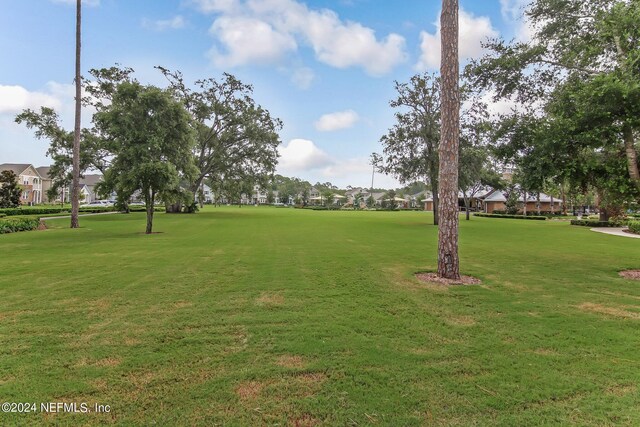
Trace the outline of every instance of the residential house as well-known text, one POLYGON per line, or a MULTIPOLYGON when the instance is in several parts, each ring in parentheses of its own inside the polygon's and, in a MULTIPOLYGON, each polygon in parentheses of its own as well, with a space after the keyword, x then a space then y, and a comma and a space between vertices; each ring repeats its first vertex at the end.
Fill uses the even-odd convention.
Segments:
POLYGON ((357 195, 362 194, 364 194, 368 191, 361 188, 351 188, 345 192, 346 202, 348 204, 353 204, 355 199, 357 195))
MULTIPOLYGON (((522 193, 519 197, 518 202, 519 209, 522 213, 525 203, 526 203, 527 212, 532 213, 537 211, 546 212, 559 212, 562 208, 562 201, 549 195, 542 193, 541 192, 538 199, 538 193, 530 194, 528 192, 526 202, 522 193)), ((496 211, 502 211, 506 210, 506 206, 507 194, 498 190, 493 190, 486 194, 482 199, 484 212, 488 213, 492 213, 496 211)))
POLYGON ((321 194, 320 190, 316 189, 315 187, 311 187, 311 188, 309 191, 309 198, 312 199, 317 198, 321 196, 321 194))
POLYGON ((409 207, 413 208, 417 208, 421 206, 422 206, 426 199, 430 197, 431 193, 425 190, 412 195, 411 195, 407 197, 409 207))
POLYGON ((424 203, 424 210, 427 211, 433 211, 434 207, 434 203, 433 196, 431 192, 425 191, 423 196, 422 203, 424 203))
POLYGON ((51 167, 47 166, 36 167, 36 169, 41 178, 42 182, 42 202, 47 203, 54 202, 56 198, 50 199, 48 193, 53 184, 53 181, 50 175, 50 171, 51 167))
POLYGON ((43 179, 34 166, 30 164, 17 164, 5 163, 0 165, 0 172, 9 170, 17 176, 17 184, 21 187, 22 191, 21 197, 20 199, 21 203, 26 205, 39 204, 44 202, 43 187, 43 179))

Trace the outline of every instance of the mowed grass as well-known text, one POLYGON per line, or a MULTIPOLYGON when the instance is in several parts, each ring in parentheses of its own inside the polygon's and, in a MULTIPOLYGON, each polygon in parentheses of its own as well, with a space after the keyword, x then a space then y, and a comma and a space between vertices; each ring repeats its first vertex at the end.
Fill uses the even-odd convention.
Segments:
POLYGON ((162 234, 144 235, 144 214, 117 214, 81 218, 82 230, 68 230, 66 219, 49 221, 50 230, 0 236, 0 397, 7 402, 82 402, 111 405, 109 414, 0 414, 0 425, 386 425, 640 425, 640 283, 618 277, 618 270, 640 267, 639 240, 598 234, 566 223, 474 218, 460 223, 460 247, 462 272, 483 279, 483 285, 447 288, 419 283, 413 273, 436 268, 437 233, 430 214, 422 212, 331 212, 249 207, 206 208, 196 215, 156 214, 155 229, 162 234))

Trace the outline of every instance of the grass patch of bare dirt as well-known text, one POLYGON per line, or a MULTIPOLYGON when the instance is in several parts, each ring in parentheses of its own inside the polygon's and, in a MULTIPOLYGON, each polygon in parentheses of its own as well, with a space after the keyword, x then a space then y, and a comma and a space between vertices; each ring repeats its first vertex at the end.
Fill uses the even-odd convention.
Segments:
POLYGON ((619 274, 621 277, 632 280, 640 280, 640 269, 631 269, 633 270, 628 270, 620 271, 619 274))
POLYGON ((447 286, 462 285, 477 285, 482 283, 480 279, 470 276, 461 275, 459 279, 448 279, 439 277, 436 273, 429 272, 425 273, 416 273, 416 278, 421 281, 427 283, 447 286))

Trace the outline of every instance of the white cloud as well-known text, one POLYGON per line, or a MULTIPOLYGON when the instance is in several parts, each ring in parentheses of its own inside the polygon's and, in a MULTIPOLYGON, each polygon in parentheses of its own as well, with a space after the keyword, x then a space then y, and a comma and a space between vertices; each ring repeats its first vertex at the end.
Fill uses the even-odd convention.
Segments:
POLYGON ((0 85, 0 114, 16 114, 27 108, 38 109, 42 106, 46 106, 56 109, 60 108, 62 104, 61 100, 53 94, 34 91, 30 91, 21 86, 10 86, 0 85))
POLYGON ((264 64, 273 63, 279 60, 289 51, 296 50, 297 46, 295 39, 289 34, 277 31, 270 24, 255 18, 241 17, 228 17, 224 16, 215 20, 209 32, 214 35, 225 48, 226 53, 222 53, 215 47, 211 49, 210 55, 217 66, 237 66, 251 63, 264 64))
MULTIPOLYGON (((15 123, 15 116, 24 109, 29 108, 38 111, 42 105, 53 108, 59 115, 62 127, 68 130, 73 129, 75 102, 74 104, 75 85, 55 82, 48 82, 44 87, 36 90, 30 90, 21 86, 0 85, 0 159, 10 162, 23 163, 33 163, 39 166, 48 164, 52 161, 46 157, 46 151, 49 145, 49 140, 37 140, 34 136, 34 131, 21 124, 15 123)), ((83 125, 88 127, 93 112, 91 108, 83 107, 82 114, 83 125)))
POLYGON ((349 128, 353 126, 359 119, 359 115, 353 110, 345 110, 347 111, 336 112, 323 115, 315 122, 315 128, 320 131, 326 132, 349 128))
POLYGON ((496 101, 493 100, 496 92, 490 91, 483 94, 480 100, 487 105, 488 111, 491 116, 494 117, 501 114, 508 114, 515 110, 518 110, 519 104, 515 101, 508 99, 504 99, 502 98, 496 101))
POLYGON ((279 59, 291 51, 297 51, 299 44, 305 44, 312 48, 318 61, 337 68, 360 67, 370 74, 376 76, 388 73, 397 65, 406 60, 405 39, 394 32, 379 40, 372 29, 355 22, 341 20, 335 12, 327 9, 313 10, 295 0, 248 0, 245 4, 237 1, 207 0, 200 0, 195 2, 201 11, 221 14, 214 22, 211 33, 216 37, 219 45, 225 49, 227 53, 220 53, 218 46, 213 49, 215 61, 232 65, 239 65, 251 63, 264 63, 265 56, 272 60, 279 59), (269 54, 260 54, 267 48, 269 54), (221 57, 231 61, 220 61, 221 57))
MULTIPOLYGON (((329 181, 343 188, 349 185, 357 187, 369 188, 371 184, 372 172, 372 168, 368 158, 364 157, 340 159, 325 168, 321 171, 321 181, 329 181)), ((374 177, 374 186, 377 188, 396 188, 401 186, 399 182, 391 176, 380 173, 375 173, 374 177)))
POLYGON ((503 19, 513 27, 514 35, 516 40, 524 42, 531 40, 534 33, 535 33, 534 28, 524 15, 524 12, 531 2, 531 0, 500 0, 501 8, 501 12, 503 19))
POLYGON ((301 67, 294 70, 291 79, 295 86, 299 88, 304 90, 309 88, 315 78, 315 75, 312 69, 305 67, 301 67))
POLYGON ((199 10, 204 13, 221 13, 219 12, 229 13, 237 10, 240 6, 239 0, 193 0, 192 3, 194 3, 199 10))
MULTIPOLYGON (((372 168, 367 157, 346 158, 334 158, 316 146, 312 141, 304 139, 293 139, 287 145, 283 144, 279 147, 280 158, 277 168, 277 173, 287 176, 295 176, 313 182, 321 181, 322 182, 329 181, 343 189, 348 185, 364 187, 368 188, 371 183, 372 168)), ((379 173, 375 173, 374 185, 378 188, 395 188, 400 186, 399 182, 392 177, 379 173)))
POLYGON ((513 21, 521 19, 525 8, 531 0, 500 0, 501 9, 501 13, 504 19, 507 20, 513 21))
POLYGON ((355 22, 342 22, 334 12, 329 10, 311 11, 305 7, 301 7, 297 19, 302 26, 292 28, 300 33, 313 48, 319 61, 337 68, 346 68, 354 66, 361 66, 368 73, 372 75, 382 75, 388 73, 393 67, 406 59, 405 48, 405 40, 402 36, 392 33, 382 40, 378 41, 373 30, 355 22))
POLYGON ((323 168, 334 162, 329 155, 317 147, 312 141, 304 139, 293 139, 286 145, 282 144, 279 148, 279 157, 278 170, 284 173, 293 173, 323 168))
MULTIPOLYGON (((476 17, 463 9, 460 9, 459 16, 459 56, 462 61, 477 57, 483 53, 483 49, 480 43, 489 38, 499 37, 499 33, 492 25, 490 18, 483 16, 476 17)), ((421 42, 420 46, 421 50, 421 56, 416 68, 421 71, 429 69, 438 69, 440 65, 441 53, 441 42, 440 25, 437 21, 437 29, 435 35, 424 31, 420 33, 421 42)))
POLYGON ((179 29, 183 28, 186 24, 185 20, 180 14, 170 19, 162 20, 155 20, 155 21, 147 19, 146 18, 142 20, 142 26, 145 28, 157 31, 163 31, 171 29, 179 29))

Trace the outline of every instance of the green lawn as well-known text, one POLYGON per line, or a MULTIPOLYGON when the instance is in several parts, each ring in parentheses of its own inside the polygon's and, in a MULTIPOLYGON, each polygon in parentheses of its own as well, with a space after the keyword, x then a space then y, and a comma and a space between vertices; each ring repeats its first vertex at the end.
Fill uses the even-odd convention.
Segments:
POLYGON ((557 221, 525 221, 476 218, 461 222, 460 239, 462 272, 483 279, 481 286, 447 288, 418 283, 412 273, 435 268, 437 230, 425 212, 334 212, 250 207, 208 208, 195 215, 156 214, 155 235, 144 235, 144 214, 81 217, 82 230, 68 230, 66 219, 48 221, 50 230, 0 236, 0 401, 17 402, 81 402, 111 405, 109 414, 0 414, 0 425, 68 424, 165 425, 505 425, 640 425, 640 283, 619 278, 618 270, 640 267, 640 241, 605 235, 557 221))

